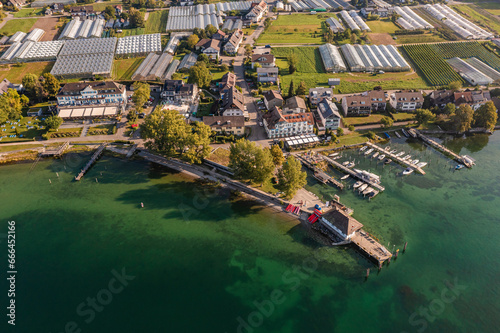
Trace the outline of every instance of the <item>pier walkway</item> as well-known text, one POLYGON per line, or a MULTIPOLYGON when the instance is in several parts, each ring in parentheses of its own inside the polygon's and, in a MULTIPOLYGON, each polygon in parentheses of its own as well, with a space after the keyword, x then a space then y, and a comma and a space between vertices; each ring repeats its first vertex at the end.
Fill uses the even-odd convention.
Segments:
POLYGON ((69 141, 65 141, 61 146, 56 149, 46 150, 41 153, 40 154, 41 157, 56 156, 60 156, 69 146, 69 141))
POLYGON ((367 142, 366 145, 383 153, 384 154, 389 158, 395 162, 410 168, 418 172, 423 175, 425 175, 425 172, 420 168, 410 163, 406 160, 404 160, 400 157, 399 157, 394 154, 392 154, 384 149, 370 142, 367 142))
POLYGON ((369 236, 367 232, 361 229, 356 232, 354 236, 351 237, 351 241, 364 252, 367 256, 371 257, 375 260, 380 264, 392 257, 392 254, 382 245, 371 237, 369 236))
POLYGON ((358 179, 381 191, 383 191, 386 189, 382 185, 366 179, 353 170, 348 168, 345 166, 328 157, 321 155, 320 156, 333 166, 338 169, 352 176, 353 177, 358 179))
POLYGON ((316 174, 325 175, 321 178, 327 177, 324 182, 330 182, 342 190, 344 188, 344 184, 343 184, 332 177, 328 175, 318 168, 313 164, 305 158, 303 156, 297 155, 297 156, 302 163, 312 170, 316 174))
POLYGON ((81 180, 81 179, 90 168, 97 160, 100 156, 104 150, 107 144, 108 143, 102 143, 98 148, 89 161, 77 176, 75 176, 75 180, 77 181, 81 180))
POLYGON ((138 146, 138 144, 135 144, 129 151, 126 156, 126 158, 130 158, 136 150, 138 146))
POLYGON ((469 168, 472 168, 473 164, 473 163, 467 160, 466 160, 465 156, 461 156, 435 141, 424 135, 419 131, 415 129, 410 129, 409 132, 413 132, 417 137, 437 150, 441 151, 444 154, 450 156, 456 161, 464 165, 469 168))

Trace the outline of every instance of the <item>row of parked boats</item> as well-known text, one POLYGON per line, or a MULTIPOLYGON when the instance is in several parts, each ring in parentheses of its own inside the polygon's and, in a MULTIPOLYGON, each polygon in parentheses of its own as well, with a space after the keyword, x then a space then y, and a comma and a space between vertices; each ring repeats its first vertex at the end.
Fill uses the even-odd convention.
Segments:
MULTIPOLYGON (((404 161, 416 167, 421 168, 427 165, 427 162, 422 162, 417 159, 412 160, 412 156, 408 154, 406 156, 404 151, 399 152, 395 149, 391 150, 392 149, 388 146, 384 149, 387 153, 399 158, 404 161)), ((365 156, 368 156, 376 149, 372 148, 368 149, 368 146, 362 146, 364 147, 360 148, 360 152, 363 152, 365 156)), ((377 156, 379 160, 383 160, 386 156, 386 155, 377 151, 370 157, 373 158, 377 158, 377 156)), ((386 163, 390 163, 390 159, 389 158, 386 162, 386 163)))
POLYGON ((357 181, 353 186, 354 190, 356 190, 361 194, 364 196, 372 197, 376 196, 379 192, 379 191, 371 187, 367 184, 362 181, 357 181))

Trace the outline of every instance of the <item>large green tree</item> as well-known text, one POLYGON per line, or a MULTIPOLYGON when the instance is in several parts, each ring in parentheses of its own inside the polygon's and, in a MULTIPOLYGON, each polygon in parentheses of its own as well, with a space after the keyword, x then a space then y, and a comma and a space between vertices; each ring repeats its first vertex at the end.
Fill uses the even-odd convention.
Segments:
POLYGON ((301 96, 303 96, 307 94, 307 87, 305 82, 303 81, 302 80, 299 84, 299 85, 296 90, 296 95, 301 96))
POLYGON ((212 78, 209 70, 204 63, 200 62, 197 62, 196 64, 189 69, 189 77, 188 82, 197 84, 200 88, 204 88, 209 86, 212 78))
POLYGON ((435 119, 435 115, 429 110, 427 109, 417 109, 415 112, 415 120, 416 120, 418 124, 426 124, 435 119))
POLYGON ((187 38, 187 45, 189 49, 193 50, 195 46, 199 41, 200 40, 198 36, 195 34, 191 35, 187 38))
POLYGON ((9 119, 13 120, 17 119, 21 116, 21 112, 22 106, 21 98, 17 91, 13 89, 8 89, 8 91, 0 96, 0 123, 4 123, 5 121, 9 119))
POLYGON ((448 103, 443 109, 443 113, 447 114, 448 115, 453 115, 455 113, 456 109, 456 107, 454 103, 448 103))
POLYGON ((132 87, 134 91, 134 92, 132 96, 132 100, 136 106, 136 108, 142 108, 147 101, 149 100, 150 96, 150 92, 151 92, 149 84, 142 82, 135 82, 132 87))
POLYGON ((296 54, 292 53, 287 57, 287 61, 289 68, 289 74, 292 74, 297 70, 298 58, 296 54))
POLYGON ((286 161, 281 168, 278 173, 279 186, 281 187, 287 198, 292 198, 296 194, 297 190, 303 187, 307 183, 306 178, 307 177, 306 172, 302 171, 302 167, 300 162, 293 156, 289 156, 286 161))
POLYGON ((384 116, 381 120, 381 125, 382 123, 383 127, 387 128, 392 126, 394 122, 395 121, 391 118, 387 116, 384 116))
POLYGON ((133 8, 131 8, 129 12, 129 20, 131 28, 144 27, 145 25, 144 14, 138 10, 133 8))
POLYGON ((206 26, 205 29, 206 34, 210 37, 218 31, 218 29, 214 26, 210 24, 206 26))
POLYGON ((473 120, 474 111, 473 110, 469 105, 463 104, 456 109, 455 114, 453 118, 454 126, 455 124, 455 129, 458 133, 462 133, 467 131, 471 128, 473 120))
POLYGON ((496 108, 492 101, 488 101, 488 102, 482 105, 475 111, 474 116, 474 123, 476 127, 483 127, 489 130, 493 130, 497 122, 498 116, 496 108))
POLYGON ((295 93, 294 84, 293 80, 291 80, 290 83, 288 92, 288 96, 287 96, 288 98, 293 97, 295 93))
POLYGON ((53 115, 45 119, 45 125, 46 125, 48 129, 57 130, 63 122, 63 120, 61 117, 53 115))
POLYGON ((262 183, 270 178, 275 167, 271 153, 269 149, 265 149, 246 139, 239 139, 236 143, 232 143, 230 147, 230 161, 229 166, 233 171, 236 177, 241 179, 248 180, 255 183, 262 183))
POLYGON ((275 166, 281 166, 285 160, 282 149, 278 146, 280 145, 273 145, 270 151, 273 158, 273 162, 275 166))
POLYGON ((461 81, 453 81, 448 84, 448 89, 453 91, 457 91, 461 89, 462 87, 463 86, 461 81))
POLYGON ((116 12, 114 7, 110 5, 108 5, 103 12, 104 17, 106 20, 115 19, 116 19, 116 12))
POLYGON ((22 84, 28 97, 31 99, 35 99, 37 97, 36 94, 37 90, 36 88, 40 83, 37 76, 35 74, 29 73, 22 78, 22 84))
POLYGON ((60 88, 60 84, 58 80, 51 74, 49 73, 44 73, 42 77, 43 81, 42 82, 42 86, 48 98, 55 98, 60 88))

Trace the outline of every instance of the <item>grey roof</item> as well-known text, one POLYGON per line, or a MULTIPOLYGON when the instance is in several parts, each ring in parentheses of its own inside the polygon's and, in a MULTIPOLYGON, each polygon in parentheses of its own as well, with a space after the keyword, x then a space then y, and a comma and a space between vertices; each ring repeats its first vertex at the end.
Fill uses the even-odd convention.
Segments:
POLYGON ((463 60, 456 57, 451 59, 446 60, 453 68, 456 71, 466 80, 473 85, 485 85, 493 83, 495 81, 491 77, 480 71, 468 63, 463 60))
POLYGON ((318 105, 318 112, 323 119, 326 119, 332 116, 334 116, 338 118, 340 118, 340 114, 339 114, 337 106, 332 102, 328 100, 322 100, 318 105))
POLYGON ((129 54, 141 54, 153 52, 161 52, 162 49, 161 44, 161 35, 158 33, 154 34, 140 35, 133 36, 129 36, 118 39, 118 43, 116 49, 116 54, 120 55, 129 54))

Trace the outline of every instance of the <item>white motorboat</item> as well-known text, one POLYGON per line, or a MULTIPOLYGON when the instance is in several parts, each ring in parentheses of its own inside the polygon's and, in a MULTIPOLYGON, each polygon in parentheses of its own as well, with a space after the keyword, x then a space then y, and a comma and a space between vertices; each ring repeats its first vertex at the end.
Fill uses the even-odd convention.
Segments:
POLYGON ((349 178, 350 176, 351 175, 346 175, 342 177, 341 176, 341 180, 345 180, 349 178))
POLYGON ((365 152, 364 151, 364 155, 368 155, 372 153, 374 150, 375 149, 371 148, 365 152))
POLYGON ((384 159, 386 155, 384 154, 380 155, 378 158, 379 160, 383 160, 384 159))
POLYGON ((359 193, 360 192, 362 192, 369 186, 368 184, 364 184, 362 185, 358 188, 359 193))
POLYGON ((397 138, 401 138, 401 135, 396 131, 394 132, 397 138))
POLYGON ((426 166, 427 164, 427 162, 419 162, 417 165, 417 167, 421 168, 426 166))
POLYGON ((361 193, 364 195, 366 195, 373 191, 373 189, 374 188, 368 187, 361 193))
POLYGON ((377 183, 380 183, 380 176, 377 175, 364 170, 354 169, 354 171, 358 173, 359 177, 360 177, 369 181, 377 183))
POLYGON ((348 161, 346 161, 341 164, 345 166, 346 166, 351 162, 348 161))
POLYGON ((353 186, 354 190, 355 189, 361 186, 363 183, 362 181, 357 181, 353 186))
POLYGON ((404 129, 401 130, 403 134, 407 137, 409 137, 409 136, 408 132, 404 129))
POLYGON ((376 152, 370 157, 375 158, 379 155, 379 154, 378 150, 377 152, 376 152))
POLYGON ((330 157, 334 157, 339 155, 339 153, 333 153, 328 156, 330 157))
POLYGON ((416 159, 410 162, 410 163, 414 165, 416 165, 420 162, 418 161, 420 160, 416 159))
POLYGON ((355 166, 355 163, 354 162, 350 162, 347 166, 347 168, 351 168, 355 166))
POLYGON ((407 155, 401 159, 406 160, 407 160, 411 158, 411 155, 407 155))
POLYGON ((409 175, 415 171, 411 168, 407 168, 401 173, 404 175, 409 175))
POLYGON ((395 150, 391 150, 390 153, 390 154, 394 154, 398 151, 394 149, 395 150))
POLYGON ((385 147, 385 151, 390 151, 390 146, 386 146, 388 147, 385 147))
POLYGON ((406 153, 403 151, 395 155, 396 157, 400 157, 404 155, 406 153))
POLYGON ((361 148, 360 149, 361 152, 367 149, 368 147, 369 146, 364 146, 361 148))

